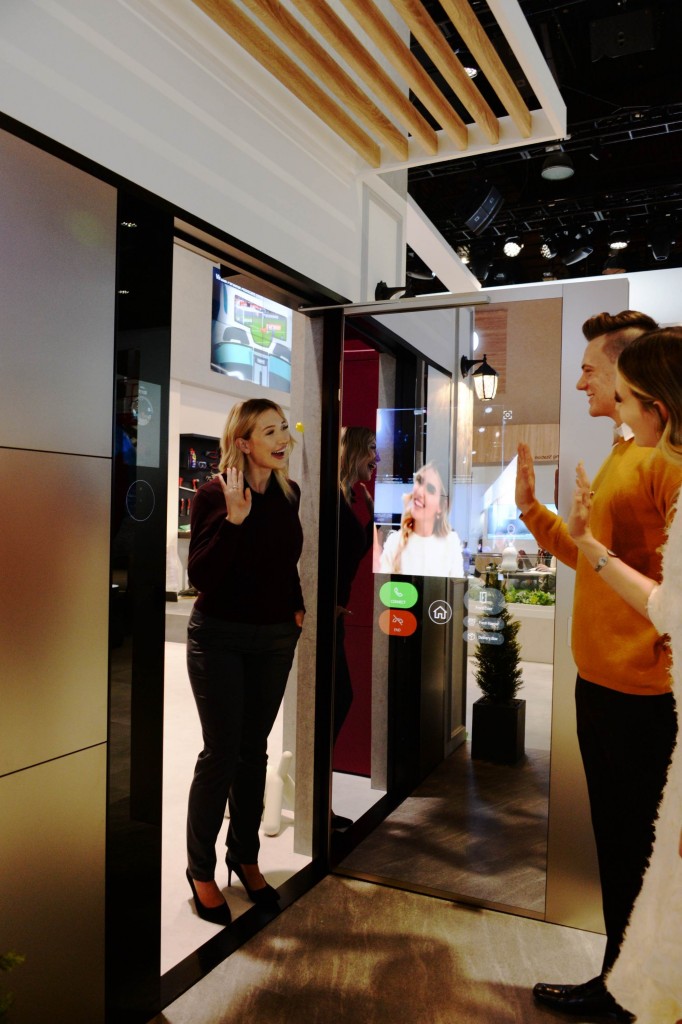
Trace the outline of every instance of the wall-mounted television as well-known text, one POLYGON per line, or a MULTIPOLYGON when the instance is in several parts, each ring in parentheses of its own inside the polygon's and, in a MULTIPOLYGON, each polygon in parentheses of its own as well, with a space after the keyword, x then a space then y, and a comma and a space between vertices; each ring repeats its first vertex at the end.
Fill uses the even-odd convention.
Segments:
POLYGON ((213 267, 213 285, 211 351, 211 371, 288 393, 291 389, 292 311, 286 307, 221 278, 219 270, 213 267))

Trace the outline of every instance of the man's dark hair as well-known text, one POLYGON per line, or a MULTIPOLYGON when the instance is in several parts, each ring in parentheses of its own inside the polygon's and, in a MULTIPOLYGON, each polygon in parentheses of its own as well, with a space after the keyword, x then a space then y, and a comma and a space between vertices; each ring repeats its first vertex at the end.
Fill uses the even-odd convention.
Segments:
POLYGON ((589 318, 583 325, 582 329, 587 342, 606 334, 607 338, 603 347, 603 351, 614 363, 622 351, 636 338, 643 334, 658 329, 658 324, 649 315, 633 310, 625 310, 613 315, 603 312, 589 318))

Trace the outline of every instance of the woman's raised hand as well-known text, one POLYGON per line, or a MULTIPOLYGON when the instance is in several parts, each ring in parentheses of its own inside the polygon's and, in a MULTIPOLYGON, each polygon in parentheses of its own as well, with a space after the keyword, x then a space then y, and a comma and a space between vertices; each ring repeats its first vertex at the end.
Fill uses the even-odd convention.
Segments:
POLYGON ((244 488, 244 478, 242 470, 231 467, 226 469, 225 480, 221 474, 218 478, 224 493, 226 505, 226 519, 235 525, 241 524, 250 513, 252 501, 251 491, 249 487, 244 488))
POLYGON ((568 532, 575 541, 591 536, 591 531, 589 526, 592 500, 593 493, 590 488, 590 482, 582 462, 579 462, 576 471, 576 485, 571 508, 567 523, 568 532))

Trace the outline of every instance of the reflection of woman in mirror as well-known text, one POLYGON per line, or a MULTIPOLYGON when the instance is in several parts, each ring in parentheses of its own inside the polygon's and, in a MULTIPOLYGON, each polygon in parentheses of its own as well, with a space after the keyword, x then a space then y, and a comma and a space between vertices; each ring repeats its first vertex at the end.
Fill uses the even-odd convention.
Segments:
POLYGON ((204 747, 198 757, 189 796, 187 827, 188 864, 187 875, 199 916, 216 924, 229 924, 230 912, 215 879, 216 843, 229 802, 230 821, 227 838, 228 885, 234 871, 254 903, 271 906, 278 900, 278 891, 267 884, 258 867, 259 827, 263 808, 267 761, 267 741, 281 703, 303 621, 304 607, 297 567, 302 547, 302 531, 298 515, 300 488, 285 475, 293 441, 282 409, 269 400, 251 399, 235 406, 228 415, 221 442, 220 474, 199 489, 192 504, 188 575, 199 593, 189 621, 187 659, 189 675, 201 723, 204 747))
POLYGON ((413 491, 404 497, 405 506, 401 520, 400 530, 389 534, 384 545, 380 561, 380 571, 397 574, 433 576, 464 577, 460 538, 450 525, 448 516, 449 508, 448 496, 441 476, 434 463, 430 462, 415 474, 413 491))
MULTIPOLYGON (((349 426, 343 429, 341 441, 339 527, 336 635, 336 658, 334 696, 334 743, 338 737, 352 704, 353 692, 345 649, 345 617, 353 613, 348 606, 352 584, 362 559, 372 546, 374 533, 373 517, 374 503, 367 486, 380 460, 377 450, 375 432, 367 427, 349 426), (353 510, 356 497, 353 489, 357 484, 370 517, 364 527, 353 510)), ((352 821, 332 812, 331 827, 337 829, 349 827, 352 821)))

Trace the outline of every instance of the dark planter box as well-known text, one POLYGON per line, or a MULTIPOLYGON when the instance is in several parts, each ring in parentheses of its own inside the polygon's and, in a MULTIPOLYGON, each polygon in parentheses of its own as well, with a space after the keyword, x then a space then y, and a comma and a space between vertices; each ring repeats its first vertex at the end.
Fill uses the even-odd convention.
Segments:
POLYGON ((506 764, 515 764, 525 755, 525 721, 526 701, 522 699, 501 703, 494 703, 483 697, 475 701, 473 706, 471 758, 506 764))

